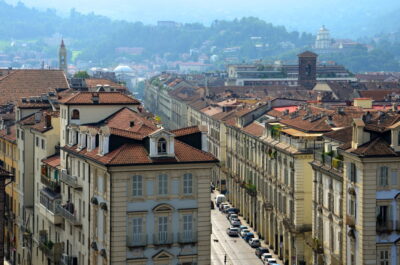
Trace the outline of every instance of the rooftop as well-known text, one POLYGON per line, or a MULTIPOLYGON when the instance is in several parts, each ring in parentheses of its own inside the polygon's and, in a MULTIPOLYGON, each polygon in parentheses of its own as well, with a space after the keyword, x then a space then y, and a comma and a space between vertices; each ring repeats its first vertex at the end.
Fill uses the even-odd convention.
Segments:
POLYGON ((79 92, 74 94, 61 100, 60 99, 60 103, 66 105, 116 105, 114 104, 123 105, 140 105, 139 101, 127 95, 123 94, 119 92, 79 92))

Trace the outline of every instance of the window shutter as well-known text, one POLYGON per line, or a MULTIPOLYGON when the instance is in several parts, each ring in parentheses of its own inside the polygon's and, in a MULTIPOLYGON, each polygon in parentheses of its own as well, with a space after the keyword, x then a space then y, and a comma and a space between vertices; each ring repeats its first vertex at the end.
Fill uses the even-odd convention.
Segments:
POLYGON ((132 242, 133 238, 133 220, 132 218, 128 218, 127 233, 127 237, 129 242, 132 242))
POLYGON ((398 176, 396 168, 395 170, 394 168, 391 172, 391 183, 389 184, 393 185, 397 185, 397 180, 398 176))
POLYGON ((391 221, 392 219, 393 214, 392 211, 393 208, 390 204, 388 207, 388 220, 391 221))

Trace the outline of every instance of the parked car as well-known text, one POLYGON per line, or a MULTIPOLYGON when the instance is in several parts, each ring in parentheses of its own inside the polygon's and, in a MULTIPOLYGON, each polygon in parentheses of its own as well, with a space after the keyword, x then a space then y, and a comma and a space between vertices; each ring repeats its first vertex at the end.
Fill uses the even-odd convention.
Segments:
POLYGON ((238 214, 239 213, 239 209, 238 208, 234 208, 232 207, 228 209, 227 211, 228 215, 230 213, 238 214))
POLYGON ((277 264, 277 263, 276 259, 272 258, 268 258, 270 259, 267 259, 267 263, 264 263, 270 265, 277 264))
POLYGON ((215 209, 215 207, 213 201, 211 201, 211 209, 215 209))
POLYGON ((222 203, 221 203, 217 206, 220 211, 222 211, 225 205, 226 205, 228 204, 224 202, 222 203))
POLYGON ((269 261, 267 260, 274 257, 271 256, 273 255, 269 253, 265 253, 261 255, 261 259, 264 263, 269 261))
POLYGON ((246 229, 248 229, 248 227, 244 225, 242 225, 238 228, 241 230, 246 229))
POLYGON ((250 233, 250 230, 248 229, 241 229, 240 232, 241 237, 245 237, 247 233, 250 233))
POLYGON ((236 227, 231 227, 227 229, 227 234, 232 237, 234 236, 238 236, 239 234, 239 229, 236 227))
POLYGON ((225 204, 222 208, 222 212, 225 213, 228 211, 226 210, 230 208, 230 206, 229 205, 225 204))
POLYGON ((226 201, 226 199, 225 195, 220 194, 218 195, 217 195, 215 199, 215 202, 217 206, 218 208, 220 204, 221 203, 226 201))
POLYGON ((237 219, 238 219, 238 215, 236 214, 228 214, 227 217, 228 220, 237 219))
POLYGON ((249 243, 252 248, 257 248, 261 246, 261 244, 260 240, 256 238, 253 238, 249 240, 249 243))
POLYGON ((269 253, 269 250, 267 248, 259 247, 255 250, 255 254, 258 258, 262 258, 260 257, 265 253, 269 253))
POLYGON ((254 238, 254 234, 251 232, 249 232, 249 234, 248 232, 244 238, 244 239, 247 243, 250 239, 254 238))
POLYGON ((238 232, 239 230, 239 228, 241 224, 241 221, 238 219, 231 219, 230 224, 231 222, 231 225, 238 228, 238 232))

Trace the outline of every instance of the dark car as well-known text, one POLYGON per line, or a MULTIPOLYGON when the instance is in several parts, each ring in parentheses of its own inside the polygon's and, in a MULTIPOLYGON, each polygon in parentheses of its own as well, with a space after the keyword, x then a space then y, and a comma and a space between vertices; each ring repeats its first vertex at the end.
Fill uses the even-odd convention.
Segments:
POLYGON ((247 233, 245 237, 243 238, 246 242, 250 242, 248 241, 252 238, 254 238, 254 233, 250 233, 252 232, 248 233, 247 233))
POLYGON ((269 250, 267 248, 259 247, 255 250, 255 255, 259 258, 261 258, 261 255, 265 253, 269 253, 269 250))
POLYGON ((237 208, 230 208, 226 211, 228 214, 231 213, 238 214, 239 213, 239 209, 237 208))
POLYGON ((215 207, 213 201, 211 201, 211 209, 215 209, 215 207))

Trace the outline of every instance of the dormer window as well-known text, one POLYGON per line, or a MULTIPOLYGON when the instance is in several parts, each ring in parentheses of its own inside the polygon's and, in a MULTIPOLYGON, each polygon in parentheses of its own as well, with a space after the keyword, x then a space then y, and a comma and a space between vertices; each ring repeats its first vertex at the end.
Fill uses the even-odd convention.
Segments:
POLYGON ((80 118, 80 114, 79 110, 75 109, 72 111, 72 114, 71 119, 74 120, 79 120, 80 118))
POLYGON ((158 141, 157 150, 158 150, 158 154, 166 154, 167 152, 167 142, 164 138, 160 138, 158 141))

